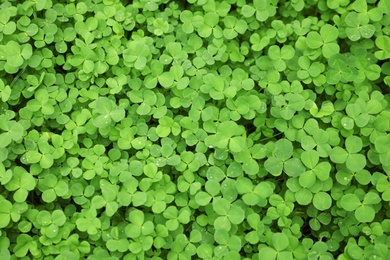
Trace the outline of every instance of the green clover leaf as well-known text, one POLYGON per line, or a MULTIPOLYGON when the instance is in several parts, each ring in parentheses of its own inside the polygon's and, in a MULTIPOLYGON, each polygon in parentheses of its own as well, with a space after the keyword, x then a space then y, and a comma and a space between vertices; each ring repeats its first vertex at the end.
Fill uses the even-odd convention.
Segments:
POLYGON ((323 54, 325 58, 329 58, 335 54, 339 53, 340 48, 336 42, 335 44, 335 41, 338 37, 339 31, 338 33, 338 29, 328 24, 326 24, 320 28, 320 33, 316 32, 309 32, 306 39, 306 42, 309 48, 314 49, 322 48, 322 53, 323 54))

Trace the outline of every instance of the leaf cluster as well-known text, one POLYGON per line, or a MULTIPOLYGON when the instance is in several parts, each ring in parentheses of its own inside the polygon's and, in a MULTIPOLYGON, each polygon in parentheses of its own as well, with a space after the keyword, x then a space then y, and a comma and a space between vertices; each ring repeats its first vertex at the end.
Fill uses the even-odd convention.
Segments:
POLYGON ((276 0, 198 0, 176 1, 159 0, 143 1, 96 0, 76 1, 29 0, 25 1, 1 1, 0 11, 0 259, 287 259, 389 259, 390 213, 390 95, 390 8, 389 1, 355 0, 292 1, 276 0))

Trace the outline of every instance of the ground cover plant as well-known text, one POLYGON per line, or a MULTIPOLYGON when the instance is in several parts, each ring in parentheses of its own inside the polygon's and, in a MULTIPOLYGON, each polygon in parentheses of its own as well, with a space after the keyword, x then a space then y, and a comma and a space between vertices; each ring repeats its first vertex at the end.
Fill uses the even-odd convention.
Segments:
POLYGON ((179 1, 157 0, 92 0, 80 1, 29 0, 23 1, 3 0, 0 8, 0 259, 268 259, 390 259, 390 94, 390 2, 386 0, 252 0, 195 0, 179 1))

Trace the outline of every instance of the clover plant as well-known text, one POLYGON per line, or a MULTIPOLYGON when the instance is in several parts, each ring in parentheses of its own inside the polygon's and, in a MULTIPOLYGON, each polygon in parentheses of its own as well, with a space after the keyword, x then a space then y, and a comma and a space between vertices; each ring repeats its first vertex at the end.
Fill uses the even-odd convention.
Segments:
POLYGON ((179 1, 157 0, 97 0, 75 1, 35 0, 22 1, 4 0, 0 5, 0 259, 279 259, 390 259, 389 241, 390 231, 390 2, 386 0, 291 0, 193 0, 179 1))

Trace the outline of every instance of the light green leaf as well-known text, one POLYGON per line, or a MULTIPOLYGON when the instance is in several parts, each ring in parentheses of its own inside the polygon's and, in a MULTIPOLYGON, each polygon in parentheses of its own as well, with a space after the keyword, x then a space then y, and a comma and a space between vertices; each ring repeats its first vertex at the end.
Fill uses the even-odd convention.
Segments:
POLYGON ((347 194, 343 196, 340 201, 340 206, 341 204, 342 208, 348 211, 352 211, 356 210, 360 205, 361 207, 361 202, 358 197, 354 194, 347 194))

